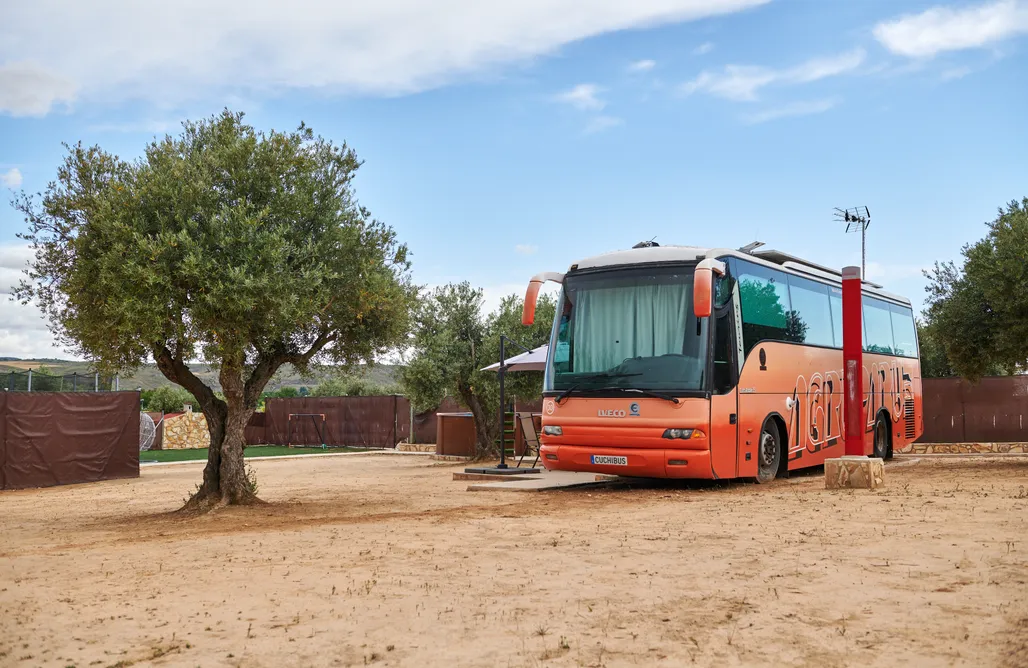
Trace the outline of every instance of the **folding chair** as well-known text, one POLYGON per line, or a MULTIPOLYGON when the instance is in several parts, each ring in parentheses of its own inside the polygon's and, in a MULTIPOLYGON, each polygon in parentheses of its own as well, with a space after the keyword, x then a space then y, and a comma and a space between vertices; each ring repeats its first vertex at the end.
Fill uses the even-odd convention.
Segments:
POLYGON ((521 468, 522 461, 532 448, 535 452, 535 460, 530 468, 535 468, 539 461, 540 457, 540 444, 534 421, 531 414, 520 414, 519 412, 518 417, 521 427, 524 444, 524 448, 518 463, 517 468, 521 468))

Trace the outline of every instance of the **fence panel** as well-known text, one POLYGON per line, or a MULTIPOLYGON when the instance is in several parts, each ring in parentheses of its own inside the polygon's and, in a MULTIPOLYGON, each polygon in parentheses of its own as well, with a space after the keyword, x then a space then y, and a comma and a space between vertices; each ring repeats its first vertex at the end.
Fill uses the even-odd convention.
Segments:
POLYGON ((0 490, 6 489, 6 479, 5 475, 6 463, 6 422, 6 405, 8 393, 4 392, 0 392, 0 490))
POLYGON ((248 423, 244 430, 244 437, 246 445, 250 446, 255 445, 263 445, 267 443, 266 436, 266 414, 263 412, 255 412, 248 423))
POLYGON ((4 424, 3 486, 7 489, 49 486, 139 476, 139 394, 135 392, 101 393, 4 393, 3 411, 0 417, 4 424))
POLYGON ((391 396, 368 397, 312 397, 267 399, 265 406, 265 439, 273 444, 350 446, 384 448, 392 448, 409 433, 409 407, 409 402, 405 397, 391 396), (291 435, 289 414, 325 415, 324 441, 319 433, 320 420, 307 417, 293 419, 291 435))
POLYGON ((926 443, 1001 442, 1028 442, 1028 376, 985 377, 975 386, 960 378, 928 378, 922 380, 925 432, 919 440, 926 443))
POLYGON ((74 392, 117 391, 119 383, 117 376, 99 376, 92 374, 80 374, 76 373, 61 375, 53 375, 46 373, 22 371, 9 371, 0 375, 0 386, 8 391, 19 392, 31 391, 36 392, 74 392))

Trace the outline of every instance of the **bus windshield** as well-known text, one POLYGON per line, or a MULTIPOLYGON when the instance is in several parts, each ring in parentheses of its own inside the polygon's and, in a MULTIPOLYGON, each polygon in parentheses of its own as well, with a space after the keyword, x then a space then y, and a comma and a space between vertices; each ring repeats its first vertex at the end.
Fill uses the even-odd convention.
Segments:
POLYGON ((565 280, 552 336, 544 389, 555 392, 574 390, 647 390, 696 392, 704 389, 707 366, 707 318, 697 320, 692 309, 693 267, 679 266, 624 269, 568 276, 565 280))

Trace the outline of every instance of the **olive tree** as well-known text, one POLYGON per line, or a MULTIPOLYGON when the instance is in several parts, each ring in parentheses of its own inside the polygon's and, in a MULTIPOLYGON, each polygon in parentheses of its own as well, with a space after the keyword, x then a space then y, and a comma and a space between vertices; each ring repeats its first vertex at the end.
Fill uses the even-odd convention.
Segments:
POLYGON ((243 504, 258 501, 243 471, 244 429, 271 377, 285 363, 303 372, 318 362, 349 365, 368 361, 405 339, 415 291, 411 285, 406 247, 398 243, 391 228, 373 219, 355 197, 352 180, 360 164, 353 150, 316 136, 303 124, 293 132, 260 132, 243 122, 243 114, 227 112, 201 121, 184 123, 182 133, 151 142, 137 160, 127 162, 97 147, 71 146, 54 182, 35 198, 21 194, 14 204, 26 217, 35 258, 16 295, 41 306, 60 342, 109 371, 131 369, 152 357, 163 376, 189 391, 206 417, 211 445, 202 483, 185 508, 201 511, 225 504, 243 504), (223 398, 191 371, 191 363, 201 361, 217 367, 223 398))
MULTIPOLYGON (((526 327, 521 324, 522 299, 516 296, 507 297, 496 312, 486 315, 483 311, 483 292, 465 283, 445 285, 426 296, 417 312, 410 356, 401 372, 401 387, 418 411, 434 408, 447 396, 454 397, 470 410, 476 423, 476 456, 487 457, 499 454, 496 440, 499 436, 499 399, 497 373, 481 370, 499 360, 500 335, 504 334, 530 349, 548 342, 556 301, 546 296, 539 298, 534 325, 526 327)), ((506 375, 507 398, 538 398, 542 390, 542 372, 519 372, 506 375)), ((510 358, 522 351, 510 345, 507 354, 510 358)))
POLYGON ((1014 200, 999 210, 996 220, 987 223, 988 232, 982 240, 962 248, 963 264, 959 266, 952 262, 936 264, 925 276, 929 279, 926 318, 953 371, 973 381, 998 371, 1013 374, 1028 366, 1028 234, 1028 197, 1019 201, 1014 200))

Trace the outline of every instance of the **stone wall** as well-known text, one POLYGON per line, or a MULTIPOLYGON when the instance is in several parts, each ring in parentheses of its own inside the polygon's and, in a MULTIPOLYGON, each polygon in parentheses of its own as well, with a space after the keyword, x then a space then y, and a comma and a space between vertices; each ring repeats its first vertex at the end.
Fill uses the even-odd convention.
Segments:
POLYGON ((211 442, 204 415, 188 410, 184 413, 165 417, 163 425, 163 436, 162 449, 168 450, 173 449, 184 449, 207 448, 211 442))
POLYGON ((996 443, 924 443, 915 442, 896 452, 904 454, 981 454, 1004 453, 1028 453, 1028 443, 1012 443, 1008 442, 996 443))

